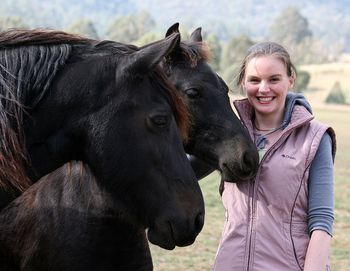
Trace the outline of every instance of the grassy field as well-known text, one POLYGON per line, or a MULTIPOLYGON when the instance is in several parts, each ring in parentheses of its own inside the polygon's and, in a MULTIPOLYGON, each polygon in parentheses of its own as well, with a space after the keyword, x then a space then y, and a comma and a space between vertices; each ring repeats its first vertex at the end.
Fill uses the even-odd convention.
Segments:
MULTIPOLYGON (((350 106, 344 106, 326 105, 322 103, 335 81, 339 81, 346 92, 349 102, 350 90, 350 64, 328 64, 319 66, 307 66, 302 68, 312 73, 310 84, 311 91, 304 93, 312 104, 316 118, 331 125, 335 129, 337 136, 337 152, 335 164, 335 213, 334 236, 332 242, 332 253, 331 257, 332 271, 345 271, 350 270, 350 183, 349 179, 350 173, 350 106)), ((151 245, 155 271, 181 271, 186 270, 197 271, 210 270, 214 260, 222 229, 224 220, 224 214, 223 209, 218 191, 218 187, 220 178, 215 172, 200 182, 204 197, 206 209, 206 215, 205 226, 194 244, 188 247, 178 248, 172 251, 167 251, 155 246, 151 245)))
POLYGON ((347 97, 347 101, 350 105, 350 63, 328 63, 330 64, 314 65, 303 66, 299 68, 302 70, 308 71, 311 75, 309 86, 309 91, 305 93, 309 100, 313 106, 320 106, 324 105, 323 103, 327 96, 330 90, 337 80, 340 84, 347 97))

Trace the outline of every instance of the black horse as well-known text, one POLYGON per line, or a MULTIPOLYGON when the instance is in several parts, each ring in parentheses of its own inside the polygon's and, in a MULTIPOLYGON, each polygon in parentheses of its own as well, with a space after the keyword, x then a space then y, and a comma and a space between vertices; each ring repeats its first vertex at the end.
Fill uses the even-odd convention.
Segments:
MULTIPOLYGON (((258 153, 246 130, 231 108, 228 93, 229 89, 225 83, 212 69, 207 62, 210 60, 210 51, 206 43, 202 41, 201 28, 197 28, 190 36, 189 41, 178 41, 175 47, 162 63, 162 67, 166 72, 169 78, 180 92, 188 105, 191 115, 191 125, 187 142, 185 142, 185 149, 187 153, 193 155, 191 159, 192 164, 198 178, 202 177, 215 169, 219 170, 223 180, 234 182, 251 179, 257 171, 258 165, 258 153)), ((166 37, 179 32, 179 24, 177 22, 166 31, 166 37)))
MULTIPOLYGON (((173 49, 179 38, 177 34, 143 48, 107 41, 98 42, 57 31, 25 31, 13 30, 0 34, 1 107, 0 114, 1 141, 0 150, 0 177, 2 189, 13 197, 30 186, 30 181, 34 181, 69 161, 77 159, 89 165, 101 188, 114 199, 114 205, 122 209, 128 208, 127 218, 148 229, 148 237, 151 242, 165 248, 187 245, 193 242, 203 225, 204 206, 201 193, 182 146, 182 139, 187 135, 188 115, 184 104, 157 64, 173 49), (149 204, 153 200, 157 203, 149 204)), ((2 234, 2 238, 13 238, 2 234)))
MULTIPOLYGON (((124 197, 116 199, 93 175, 88 166, 78 162, 70 162, 44 177, 27 190, 0 213, 0 267, 2 271, 19 270, 33 271, 48 270, 52 271, 103 270, 152 270, 152 262, 144 228, 138 225, 146 223, 154 226, 148 230, 149 237, 168 248, 173 248, 175 244, 180 245, 187 245, 191 243, 193 238, 193 230, 190 221, 185 222, 183 218, 187 216, 188 210, 193 209, 193 204, 199 204, 201 199, 193 194, 196 184, 192 181, 192 189, 182 179, 174 180, 178 182, 176 189, 171 186, 170 181, 165 181, 161 184, 144 184, 142 191, 139 185, 126 183, 122 181, 117 184, 122 191, 126 189, 124 197), (186 198, 196 197, 195 201, 189 202, 186 198), (157 213, 162 213, 161 217, 156 217, 157 213), (158 233, 154 232, 156 228, 160 229, 158 233), (182 210, 180 218, 178 210, 182 210)), ((201 230, 202 218, 198 217, 195 231, 201 230)), ((135 170, 134 165, 130 164, 126 170, 130 171, 135 170)), ((147 181, 141 179, 140 183, 147 181)))

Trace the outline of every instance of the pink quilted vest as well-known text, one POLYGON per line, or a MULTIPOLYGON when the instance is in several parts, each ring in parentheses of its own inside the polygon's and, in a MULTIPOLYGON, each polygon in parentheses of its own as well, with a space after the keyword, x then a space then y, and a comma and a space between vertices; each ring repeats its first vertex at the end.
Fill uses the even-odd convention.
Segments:
MULTIPOLYGON (((335 142, 334 131, 329 127, 314 120, 312 115, 302 106, 296 105, 293 110, 291 122, 272 143, 262 159, 256 178, 250 182, 236 183, 225 182, 222 197, 226 219, 220 244, 217 253, 213 269, 217 271, 303 271, 305 257, 309 239, 307 228, 308 192, 307 182, 309 173, 309 167, 314 157, 323 134, 328 131, 335 142)), ((243 122, 253 138, 253 129, 251 119, 252 110, 247 100, 236 101, 235 105, 243 122)))

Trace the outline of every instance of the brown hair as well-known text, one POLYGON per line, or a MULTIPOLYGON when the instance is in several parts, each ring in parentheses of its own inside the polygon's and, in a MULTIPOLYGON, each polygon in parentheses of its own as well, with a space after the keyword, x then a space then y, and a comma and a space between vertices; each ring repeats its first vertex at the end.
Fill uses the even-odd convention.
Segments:
POLYGON ((275 56, 282 61, 285 65, 288 76, 293 76, 296 80, 297 73, 296 69, 294 65, 291 60, 290 56, 288 52, 284 47, 277 43, 273 42, 262 42, 254 45, 249 48, 246 55, 243 60, 239 68, 236 82, 236 86, 240 86, 244 79, 247 63, 252 59, 256 57, 263 56, 275 56))

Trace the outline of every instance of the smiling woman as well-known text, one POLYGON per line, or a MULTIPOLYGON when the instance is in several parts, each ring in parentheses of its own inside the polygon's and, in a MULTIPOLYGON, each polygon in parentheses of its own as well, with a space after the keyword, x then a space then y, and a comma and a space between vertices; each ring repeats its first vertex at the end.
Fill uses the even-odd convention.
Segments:
POLYGON ((285 105, 285 101, 288 91, 293 88, 296 77, 296 69, 289 59, 284 54, 275 52, 274 54, 258 55, 246 60, 246 64, 244 77, 240 77, 238 84, 240 84, 247 95, 249 101, 255 110, 255 115, 254 124, 260 131, 275 129, 281 125, 283 118, 283 113, 285 105))
POLYGON ((225 225, 214 265, 214 270, 248 270, 258 271, 269 270, 274 271, 329 270, 328 260, 333 220, 333 162, 335 154, 335 136, 332 128, 313 119, 311 107, 302 95, 290 93, 296 78, 296 71, 286 50, 278 44, 264 41, 251 47, 243 61, 238 77, 238 84, 247 94, 248 98, 234 102, 242 121, 247 128, 259 151, 260 163, 254 182, 242 183, 225 183, 222 198, 226 213, 225 225))

